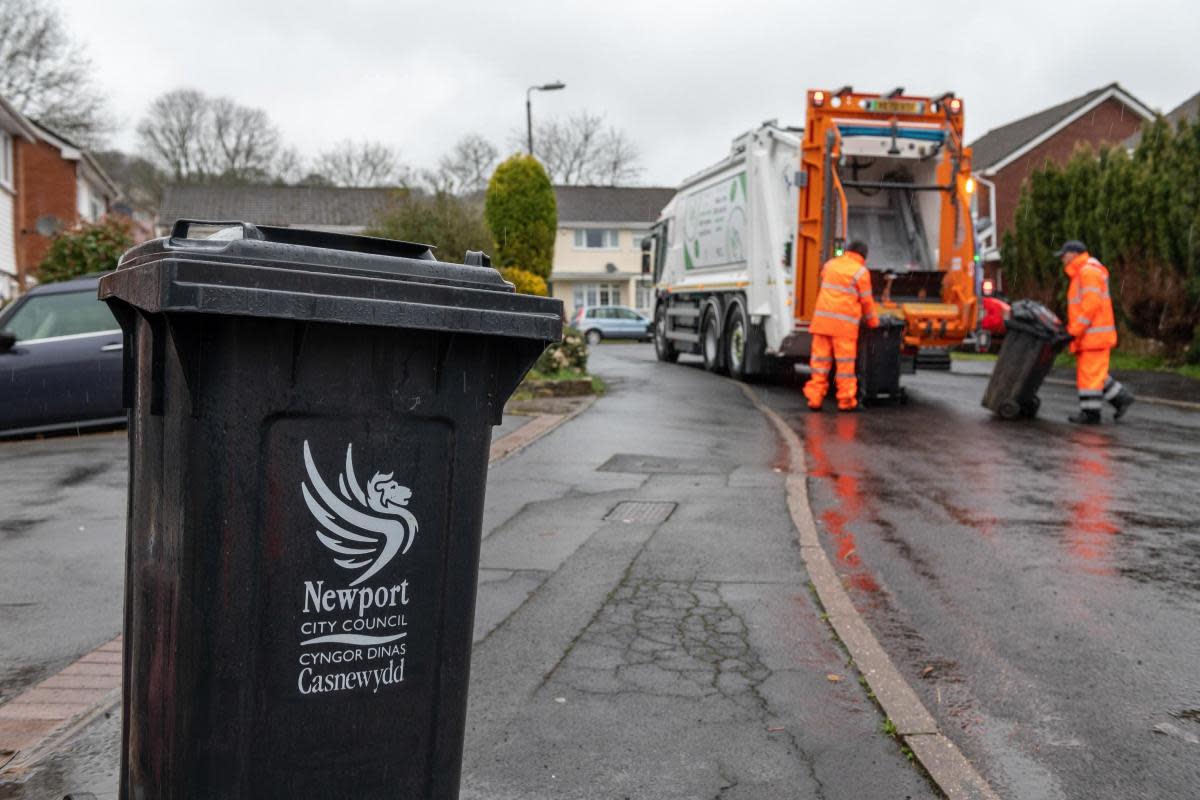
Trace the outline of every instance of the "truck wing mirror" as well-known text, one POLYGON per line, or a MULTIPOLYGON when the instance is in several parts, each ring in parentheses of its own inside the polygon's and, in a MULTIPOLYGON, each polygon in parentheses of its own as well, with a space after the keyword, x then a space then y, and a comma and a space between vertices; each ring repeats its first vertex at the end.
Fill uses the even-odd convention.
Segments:
POLYGON ((652 237, 648 236, 641 239, 641 271, 643 275, 649 275, 651 272, 651 257, 652 237))
POLYGON ((10 352, 14 347, 17 341, 16 335, 10 332, 0 332, 0 353, 10 352))

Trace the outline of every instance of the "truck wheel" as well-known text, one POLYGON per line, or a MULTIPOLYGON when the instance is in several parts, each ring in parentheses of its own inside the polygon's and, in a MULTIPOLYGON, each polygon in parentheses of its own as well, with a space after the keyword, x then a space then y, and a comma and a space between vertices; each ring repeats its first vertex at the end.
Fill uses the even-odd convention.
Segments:
POLYGON ((740 381, 746 381, 749 377, 746 371, 748 340, 748 329, 746 317, 743 307, 740 303, 735 303, 730 311, 725 335, 726 351, 726 362, 730 376, 740 381))
POLYGON ((704 314, 701 337, 701 348, 705 370, 716 373, 721 371, 721 341, 720 330, 715 313, 710 309, 704 314))
POLYGON ((655 314, 654 333, 654 340, 657 360, 668 363, 675 363, 680 355, 672 342, 667 336, 667 309, 665 304, 660 304, 655 314))

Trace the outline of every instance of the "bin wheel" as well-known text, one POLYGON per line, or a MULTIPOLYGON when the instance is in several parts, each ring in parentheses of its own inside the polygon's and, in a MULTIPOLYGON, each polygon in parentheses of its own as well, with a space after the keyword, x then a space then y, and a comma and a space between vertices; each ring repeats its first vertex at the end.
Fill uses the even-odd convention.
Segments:
POLYGON ((1035 396, 1025 403, 1022 409, 1024 415, 1031 418, 1036 416, 1040 408, 1040 397, 1035 396))
POLYGON ((999 404, 998 413, 1001 418, 1008 420, 1012 420, 1017 418, 1021 415, 1022 409, 1019 403, 1010 400, 999 404))
POLYGON ((898 392, 897 399, 898 403, 903 406, 907 405, 909 400, 907 392, 905 388, 901 387, 898 392))

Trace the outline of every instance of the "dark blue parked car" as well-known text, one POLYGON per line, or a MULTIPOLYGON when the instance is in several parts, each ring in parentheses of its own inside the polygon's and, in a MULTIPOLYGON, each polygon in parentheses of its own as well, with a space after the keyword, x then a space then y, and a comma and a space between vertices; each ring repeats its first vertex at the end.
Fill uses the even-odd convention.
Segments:
POLYGON ((122 333, 107 305, 97 300, 98 274, 64 282, 37 286, 0 312, 0 435, 4 436, 117 424, 127 421, 122 405, 122 333))

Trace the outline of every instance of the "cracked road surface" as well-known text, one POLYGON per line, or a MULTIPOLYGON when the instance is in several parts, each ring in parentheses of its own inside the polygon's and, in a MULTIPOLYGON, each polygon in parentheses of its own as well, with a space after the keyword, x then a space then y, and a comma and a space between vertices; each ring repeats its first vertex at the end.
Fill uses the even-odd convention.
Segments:
POLYGON ((856 679, 809 593, 784 495, 784 475, 775 469, 781 446, 768 422, 734 385, 698 370, 658 365, 649 346, 604 346, 593 349, 592 366, 612 390, 586 413, 490 472, 462 793, 469 800, 605 798, 928 798, 938 794, 880 730, 883 719, 856 679), (612 509, 628 500, 678 504, 664 522, 611 518, 612 509))

